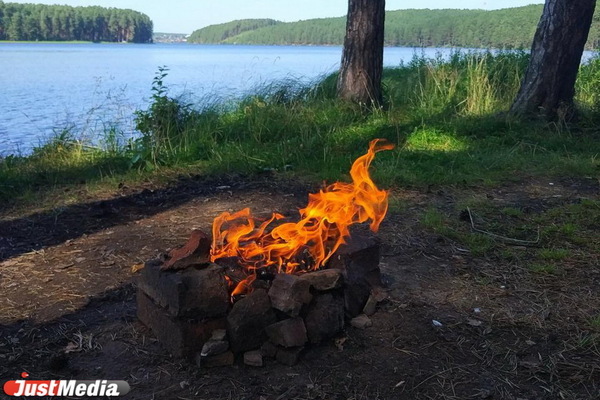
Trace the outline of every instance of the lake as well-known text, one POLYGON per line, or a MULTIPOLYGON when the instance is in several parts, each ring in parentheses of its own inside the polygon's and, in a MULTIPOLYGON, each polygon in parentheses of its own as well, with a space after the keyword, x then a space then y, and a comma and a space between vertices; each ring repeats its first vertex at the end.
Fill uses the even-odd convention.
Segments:
MULTIPOLYGON (((57 131, 70 126, 79 135, 91 137, 117 123, 124 132, 133 132, 133 112, 146 106, 151 94, 152 81, 159 66, 168 65, 169 71, 165 82, 171 96, 185 95, 186 99, 199 106, 212 102, 233 99, 271 82, 290 78, 304 82, 310 82, 339 68, 342 47, 302 46, 249 46, 166 44, 141 45, 129 44, 90 44, 0 43, 0 82, 3 94, 0 98, 0 154, 21 153, 26 154, 57 131)), ((385 48, 384 64, 391 67, 411 59, 415 53, 433 56, 440 52, 447 54, 449 49, 385 48)))
MULTIPOLYGON (((304 46, 243 46, 221 45, 157 44, 147 45, 117 44, 0 43, 0 82, 3 94, 0 98, 0 155, 14 153, 26 154, 57 131, 71 127, 81 138, 91 138, 117 124, 122 131, 130 133, 134 132, 133 115, 135 110, 145 108, 151 95, 152 81, 159 66, 168 65, 169 71, 165 82, 171 96, 185 95, 185 99, 199 106, 213 102, 234 99, 262 85, 289 78, 304 82, 310 82, 339 69, 342 47, 304 46)), ((385 48, 384 65, 395 66, 410 60, 415 53, 433 57, 439 54, 448 55, 451 49, 385 48)))

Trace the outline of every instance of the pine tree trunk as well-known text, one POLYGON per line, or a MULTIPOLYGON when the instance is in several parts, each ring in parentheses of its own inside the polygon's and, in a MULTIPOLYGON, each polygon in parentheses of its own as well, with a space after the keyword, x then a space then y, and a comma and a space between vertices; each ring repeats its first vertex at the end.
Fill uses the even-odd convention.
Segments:
POLYGON ((338 96, 343 99, 352 101, 369 106, 379 106, 382 102, 381 77, 382 79, 383 63, 384 25, 385 15, 385 0, 349 0, 349 4, 346 31, 340 73, 337 85, 338 96))
POLYGON ((531 59, 520 89, 510 110, 513 115, 541 115, 550 120, 558 118, 570 119, 573 115, 573 99, 575 91, 575 83, 583 52, 590 28, 595 7, 596 0, 546 0, 542 15, 535 34, 531 51, 531 59))

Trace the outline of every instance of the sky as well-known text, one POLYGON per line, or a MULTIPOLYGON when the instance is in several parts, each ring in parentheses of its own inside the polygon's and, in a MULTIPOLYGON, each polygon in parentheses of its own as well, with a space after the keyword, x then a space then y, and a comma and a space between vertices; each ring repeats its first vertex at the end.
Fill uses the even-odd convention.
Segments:
MULTIPOLYGON (((104 7, 110 7, 131 9, 145 13, 154 21, 154 32, 183 33, 190 33, 197 29, 210 25, 227 22, 238 19, 253 18, 270 18, 288 22, 315 18, 338 17, 346 15, 348 4, 348 0, 172 0, 168 1, 146 0, 7 0, 4 2, 27 3, 62 4, 73 6, 83 6, 96 5, 104 7)), ((438 9, 451 8, 474 9, 497 9, 523 6, 529 4, 542 4, 543 0, 463 0, 459 2, 452 0, 386 0, 386 10, 411 9, 438 9)))

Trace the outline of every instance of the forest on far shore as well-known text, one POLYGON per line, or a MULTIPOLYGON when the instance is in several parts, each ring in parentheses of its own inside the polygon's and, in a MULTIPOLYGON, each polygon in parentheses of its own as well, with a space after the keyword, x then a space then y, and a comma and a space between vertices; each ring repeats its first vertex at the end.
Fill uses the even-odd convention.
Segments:
MULTIPOLYGON (((485 10, 447 9, 440 10, 422 9, 399 10, 386 12, 385 29, 385 45, 390 46, 427 47, 462 47, 512 49, 529 49, 543 9, 543 4, 489 11, 485 10)), ((310 45, 342 45, 345 32, 346 17, 314 19, 287 23, 268 19, 239 20, 217 25, 213 25, 194 31, 187 41, 191 43, 219 44, 310 45)), ((600 48, 600 18, 595 14, 587 45, 588 49, 600 48)))
POLYGON ((133 10, 101 7, 97 6, 77 7, 62 5, 4 3, 0 0, 0 40, 23 41, 90 41, 147 43, 152 42, 153 28, 153 23, 147 15, 133 10))

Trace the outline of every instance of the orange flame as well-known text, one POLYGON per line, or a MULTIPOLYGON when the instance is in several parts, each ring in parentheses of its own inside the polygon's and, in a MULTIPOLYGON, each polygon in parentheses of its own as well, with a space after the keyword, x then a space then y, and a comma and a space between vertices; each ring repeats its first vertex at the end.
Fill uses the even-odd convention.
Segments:
MULTIPOLYGON (((226 257, 238 257, 242 265, 250 272, 260 268, 273 267, 279 272, 292 273, 298 271, 316 270, 323 266, 350 234, 349 227, 354 224, 369 222, 371 230, 376 232, 387 211, 388 205, 388 192, 377 188, 370 176, 368 170, 377 152, 391 149, 395 146, 380 139, 372 140, 367 153, 359 158, 353 163, 350 172, 352 183, 337 182, 314 194, 310 194, 307 207, 299 210, 301 219, 296 223, 275 223, 285 217, 276 213, 262 223, 252 215, 249 208, 234 213, 224 212, 213 221, 212 236, 211 262, 226 257)), ((243 281, 235 290, 236 294, 245 292, 248 285, 254 278, 253 274, 251 280, 243 281)))

